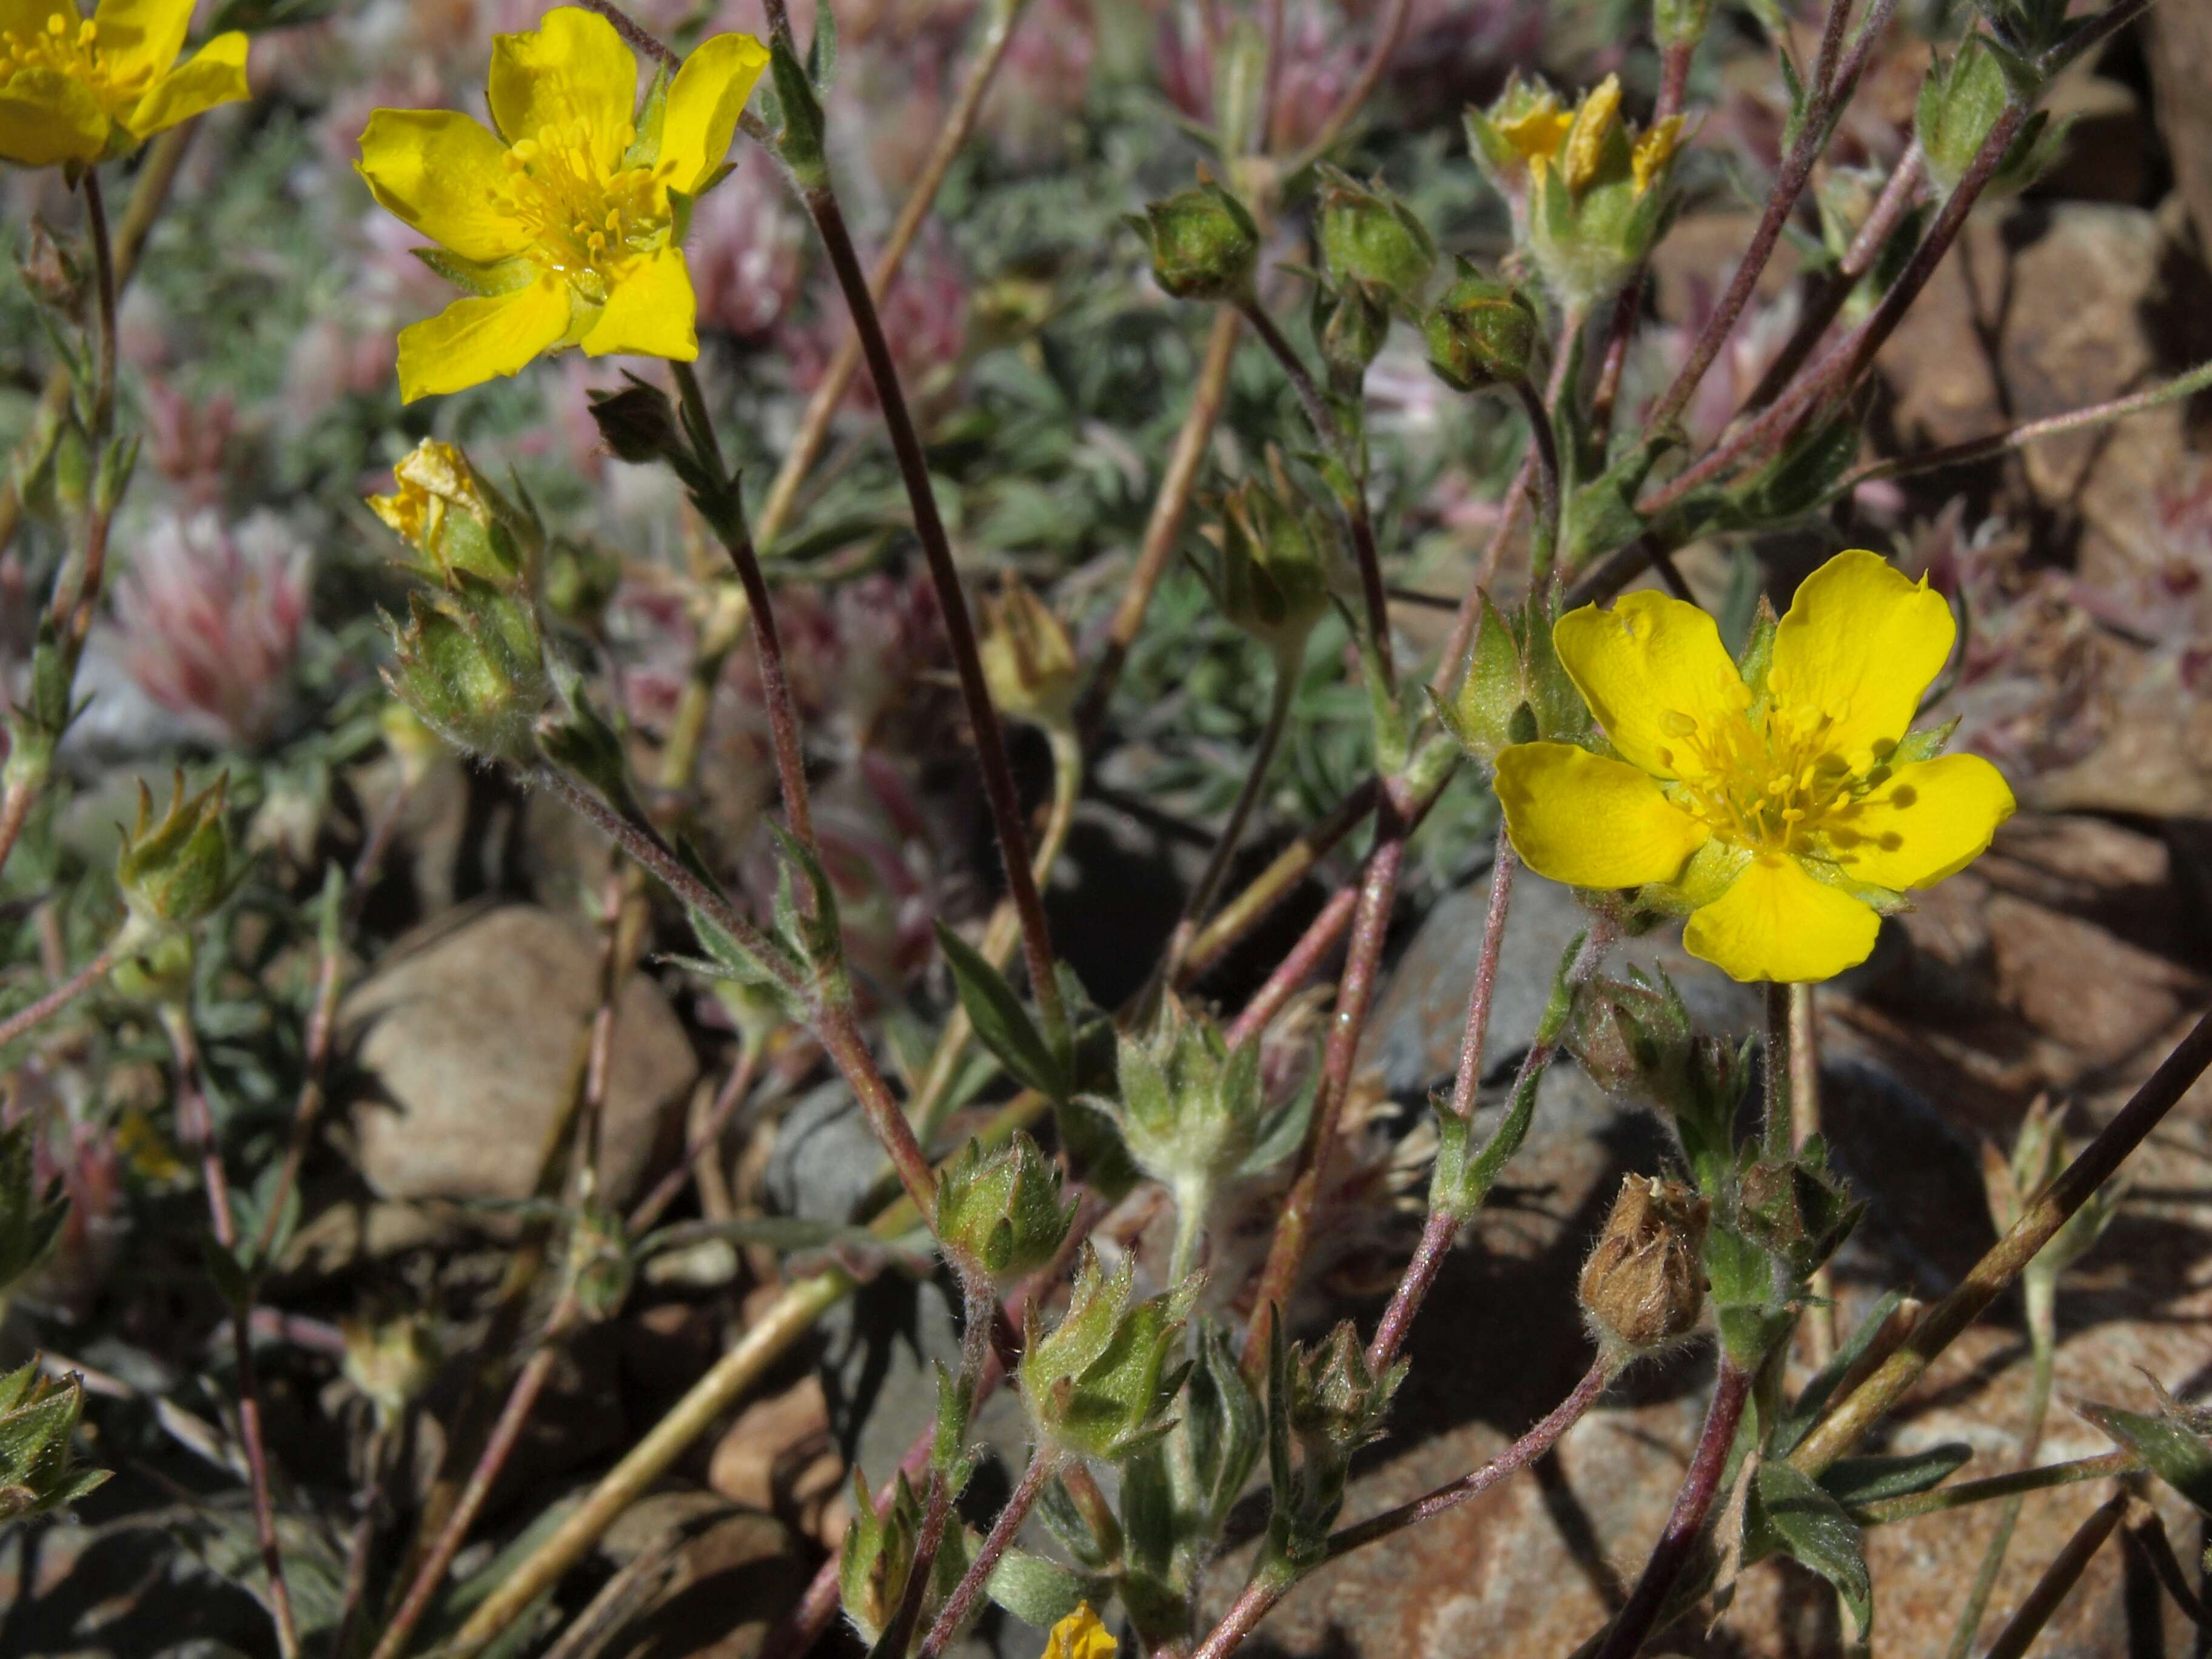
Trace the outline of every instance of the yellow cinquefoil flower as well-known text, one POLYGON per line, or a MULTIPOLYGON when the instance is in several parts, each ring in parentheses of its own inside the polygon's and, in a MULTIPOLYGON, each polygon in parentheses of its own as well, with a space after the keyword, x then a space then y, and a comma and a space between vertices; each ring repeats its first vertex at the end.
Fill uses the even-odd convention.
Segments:
POLYGON ((489 76, 489 106, 501 137, 459 112, 375 110, 362 136, 360 171, 380 204, 441 246, 422 256, 439 272, 473 292, 435 317, 400 331, 398 368, 405 401, 514 374, 540 354, 579 343, 592 356, 623 352, 688 362, 696 357, 696 300, 680 247, 691 201, 719 176, 744 104, 769 58, 753 37, 729 33, 702 41, 665 88, 658 81, 640 108, 635 58, 606 18, 569 6, 548 12, 538 31, 496 36, 489 76))
POLYGON ((1585 889, 1644 886, 1652 900, 1690 913, 1686 947, 1740 981, 1813 981, 1863 962, 1875 945, 1880 910, 1898 908, 1902 890, 1932 886, 1980 855, 2015 803, 1996 768, 1971 754, 1931 758, 1936 742, 1907 731, 1922 695, 1951 653, 1956 626, 1943 598, 1864 550, 1840 553, 1808 579, 1772 635, 1771 659, 1747 679, 1726 654, 1712 617, 1694 606, 1652 592, 1628 594, 1608 613, 1590 605, 1561 617, 1553 632, 1556 650, 1620 758, 1559 743, 1519 744, 1499 752, 1496 784, 1514 848, 1539 874, 1585 889))
POLYGON ((91 19, 81 18, 75 0, 0 0, 0 158, 29 167, 95 162, 129 152, 144 139, 216 105, 246 99, 247 36, 235 30, 217 35, 184 64, 177 64, 193 10, 192 0, 101 0, 91 19))
POLYGON ((1085 1601, 1073 1613, 1059 1621, 1051 1631, 1042 1659, 1114 1659, 1118 1644, 1085 1601))
POLYGON ((1584 309, 1616 289, 1648 252, 1668 210, 1665 184, 1679 143, 1682 119, 1674 116, 1638 136, 1620 118, 1621 88, 1617 76, 1609 76, 1568 110, 1550 88, 1514 79, 1487 111, 1469 106, 1466 119, 1472 157, 1508 203, 1513 215, 1516 243, 1531 252, 1549 287, 1569 305, 1584 309))

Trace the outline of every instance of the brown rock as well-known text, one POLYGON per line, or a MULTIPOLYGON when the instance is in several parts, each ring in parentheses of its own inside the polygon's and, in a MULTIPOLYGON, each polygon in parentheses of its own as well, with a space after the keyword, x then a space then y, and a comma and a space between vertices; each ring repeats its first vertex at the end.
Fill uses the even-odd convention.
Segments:
POLYGON ((716 1492, 744 1505, 788 1517, 806 1532, 816 1533, 843 1493, 844 1466, 831 1436, 828 1403, 819 1377, 811 1372, 784 1393, 753 1401, 742 1411, 714 1446, 709 1461, 708 1482, 716 1492))
POLYGON ((620 1569, 608 1597, 628 1597, 633 1609, 595 1651, 613 1659, 751 1659, 776 1621, 794 1604, 811 1576, 787 1528, 769 1516, 735 1510, 710 1492, 681 1491, 656 1493, 631 1508, 607 1533, 599 1552, 620 1569))
MULTIPOLYGON (((381 1097, 358 1103, 354 1113, 362 1170, 384 1197, 520 1200, 532 1189, 545 1139, 572 1086, 582 1038, 598 1003, 599 948, 588 936, 549 913, 519 905, 473 915, 456 927, 432 928, 407 942, 341 1006, 341 1036, 380 1086, 381 1097)), ((635 974, 622 990, 613 1039, 603 1135, 603 1191, 617 1201, 635 1188, 655 1153, 669 1112, 696 1075, 696 1059, 681 1026, 651 980, 635 974)))

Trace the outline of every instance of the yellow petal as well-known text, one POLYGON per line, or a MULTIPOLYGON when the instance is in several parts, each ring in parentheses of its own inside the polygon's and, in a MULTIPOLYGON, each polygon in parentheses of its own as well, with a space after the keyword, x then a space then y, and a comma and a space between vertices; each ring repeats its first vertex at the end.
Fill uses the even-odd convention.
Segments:
POLYGON ((1603 82, 1587 94, 1573 116, 1562 166, 1570 189, 1579 191, 1595 178, 1601 164, 1605 142, 1617 117, 1623 94, 1618 75, 1608 75, 1603 82))
POLYGON ((1981 757, 1960 754, 1900 767, 1863 800, 1834 811, 1823 824, 1833 856, 1849 878, 1896 890, 1931 886, 1960 870, 1986 850, 1996 830, 2015 810, 2014 797, 1998 769, 1981 757))
POLYGON ((1609 613, 1591 605, 1567 614, 1556 623, 1553 637, 1560 659, 1613 746, 1632 763, 1659 777, 1675 777, 1681 740, 1680 715, 1708 732, 1735 718, 1747 700, 1740 674, 1723 646, 1714 619, 1696 606, 1652 591, 1625 595, 1609 613))
POLYGON ((531 241, 529 229, 511 216, 505 204, 505 149, 495 137, 471 118, 455 111, 374 110, 361 138, 362 159, 357 167, 378 203, 404 222, 465 258, 483 262, 496 261, 521 252, 531 241))
POLYGON ((1678 115, 1668 118, 1638 140, 1631 155, 1634 194, 1640 198, 1672 159, 1684 119, 1678 115))
POLYGON ((580 342, 587 356, 627 354, 690 362, 698 356, 696 326, 696 298, 680 250, 665 246, 635 261, 615 277, 605 306, 580 342))
POLYGON ((105 151, 110 130, 109 119, 88 87, 49 68, 31 68, 17 71, 0 85, 0 158, 27 167, 45 167, 70 161, 94 161, 105 151))
POLYGON ((1870 750, 1878 759, 1905 733, 1922 695, 1948 659, 1955 637, 1955 622, 1942 594, 1910 580, 1872 551, 1852 550, 1838 554, 1805 580, 1777 629, 1768 686, 1777 708, 1814 709, 1834 719, 1830 738, 1835 752, 1849 757, 1870 750))
POLYGON ((424 396, 453 392, 514 373, 562 339, 568 326, 571 301, 568 284, 558 275, 548 272, 529 286, 508 295, 459 300, 437 316, 403 329, 398 337, 398 370, 404 402, 412 402, 424 396))
POLYGON ((539 30, 495 35, 487 88, 494 121, 511 144, 526 139, 573 143, 571 131, 579 125, 602 174, 613 171, 628 143, 638 94, 636 58, 606 18, 580 8, 565 6, 545 14, 539 30))
POLYGON ((100 0, 94 15, 100 51, 114 81, 127 88, 144 86, 172 68, 184 44, 194 8, 193 0, 100 0))
POLYGON ((669 188, 693 196, 728 154, 739 116, 768 63, 768 49, 749 34, 718 34, 700 42, 669 84, 667 113, 660 127, 660 159, 653 164, 653 173, 669 188))
POLYGON ((1524 113, 1510 120, 1499 120, 1493 124, 1497 131, 1525 159, 1531 161, 1554 155, 1573 125, 1573 114, 1558 108, 1555 100, 1547 94, 1524 113))
POLYGON ((1711 836, 1707 825, 1668 801, 1651 778, 1632 766, 1562 743, 1534 743, 1509 746, 1498 756, 1496 786, 1512 844, 1530 868, 1554 881, 1585 888, 1620 888, 1675 879, 1689 858, 1711 836))
POLYGON ((1873 908, 1811 876, 1793 859, 1775 854, 1755 857, 1719 900, 1693 913, 1685 930, 1684 945, 1692 955, 1714 964, 1738 981, 1807 982, 1825 980, 1865 960, 1873 949, 1880 921, 1873 908))
POLYGON ((1085 1601, 1076 1611, 1058 1622, 1051 1630, 1042 1659, 1114 1659, 1118 1644, 1085 1601))
POLYGON ((233 30, 210 40, 189 61, 159 76, 125 120, 135 137, 143 139, 221 104, 243 100, 251 96, 246 78, 247 35, 233 30))

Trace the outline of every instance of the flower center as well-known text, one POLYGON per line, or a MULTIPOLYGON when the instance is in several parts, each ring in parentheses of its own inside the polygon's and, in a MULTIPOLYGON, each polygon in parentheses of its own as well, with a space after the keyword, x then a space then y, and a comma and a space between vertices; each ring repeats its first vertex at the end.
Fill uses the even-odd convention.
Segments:
POLYGON ((1870 753, 1847 757, 1836 746, 1836 726, 1849 715, 1848 706, 1775 708, 1753 714, 1747 690, 1736 688, 1743 705, 1720 720, 1701 723, 1678 711, 1664 711, 1659 722, 1674 741, 1656 750, 1662 762, 1678 775, 1680 802, 1723 839, 1759 854, 1794 854, 1813 850, 1832 812, 1853 800, 1875 761, 1870 753))
POLYGON ((51 69, 88 87, 105 106, 130 90, 116 83, 99 43, 99 27, 94 21, 79 18, 73 11, 56 11, 46 17, 43 28, 0 31, 0 49, 13 67, 51 69))
MULTIPOLYGON (((512 146, 504 157, 508 173, 504 205, 531 230, 539 264, 559 272, 591 301, 605 303, 613 268, 635 253, 646 252, 667 232, 668 218, 656 192, 649 167, 604 168, 594 152, 590 130, 580 121, 544 127, 512 146)), ((626 124, 617 136, 618 151, 626 151, 635 135, 626 124)))

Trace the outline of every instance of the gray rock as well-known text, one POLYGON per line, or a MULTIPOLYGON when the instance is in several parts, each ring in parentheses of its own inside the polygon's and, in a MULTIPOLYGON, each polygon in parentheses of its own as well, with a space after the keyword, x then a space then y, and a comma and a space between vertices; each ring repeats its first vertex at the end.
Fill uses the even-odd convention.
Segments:
MULTIPOLYGON (((383 1197, 517 1200, 531 1193, 546 1137, 571 1088, 586 1028, 598 1005, 599 948, 589 936, 544 910, 512 906, 477 915, 397 946, 392 957, 341 1005, 340 1035, 378 1086, 378 1096, 356 1103, 353 1115, 363 1176, 383 1197)), ((696 1076, 696 1060, 683 1030, 654 983, 634 974, 621 993, 612 1045, 602 1141, 602 1193, 617 1201, 635 1190, 673 1122, 670 1114, 696 1076)))

